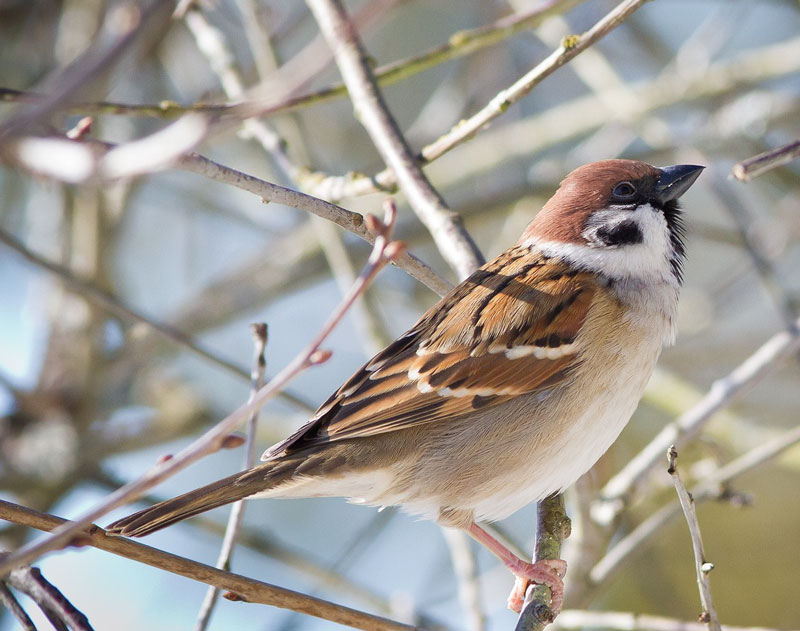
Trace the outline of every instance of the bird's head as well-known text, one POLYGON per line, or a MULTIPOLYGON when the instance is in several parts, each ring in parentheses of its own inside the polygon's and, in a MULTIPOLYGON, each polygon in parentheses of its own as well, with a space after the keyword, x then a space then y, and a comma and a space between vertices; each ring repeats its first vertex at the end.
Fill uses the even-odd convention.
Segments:
POLYGON ((566 259, 574 266, 601 274, 612 279, 622 278, 666 282, 676 286, 681 283, 684 253, 682 216, 677 200, 695 181, 705 167, 693 165, 680 165, 658 168, 639 161, 614 159, 584 165, 570 173, 523 234, 520 243, 535 245, 546 254, 566 259))

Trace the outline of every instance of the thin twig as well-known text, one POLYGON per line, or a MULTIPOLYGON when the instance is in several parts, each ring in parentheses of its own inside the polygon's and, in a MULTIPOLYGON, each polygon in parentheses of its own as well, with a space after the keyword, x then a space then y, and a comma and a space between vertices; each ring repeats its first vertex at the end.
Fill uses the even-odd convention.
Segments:
POLYGON ((216 451, 229 434, 233 431, 247 418, 283 389, 288 382, 305 369, 328 359, 330 352, 318 350, 321 344, 339 322, 357 296, 363 292, 378 272, 406 246, 400 242, 389 242, 396 215, 394 204, 390 200, 385 203, 386 214, 384 224, 376 219, 377 234, 376 241, 368 261, 349 293, 345 296, 323 326, 321 330, 298 356, 258 392, 251 402, 241 406, 176 455, 161 460, 142 476, 107 496, 104 500, 73 522, 55 530, 51 535, 25 545, 0 562, 0 577, 16 566, 30 562, 45 553, 68 544, 76 533, 86 528, 99 518, 115 508, 130 501, 170 476, 209 453, 216 451))
POLYGON ((800 156, 800 139, 790 143, 747 159, 734 165, 731 173, 734 178, 742 182, 746 182, 755 177, 757 177, 773 169, 786 164, 800 156))
POLYGON ((49 532, 67 528, 78 538, 78 542, 181 576, 233 592, 249 603, 262 604, 288 609, 366 631, 413 631, 417 628, 366 613, 310 596, 219 569, 159 550, 125 538, 107 536, 104 530, 94 525, 75 529, 76 523, 9 502, 0 499, 0 519, 49 532))
MULTIPOLYGON (((543 560, 555 560, 560 559, 562 545, 565 539, 569 537, 571 526, 570 519, 566 514, 563 495, 557 494, 541 500, 537 506, 537 536, 534 557, 535 562, 543 560)), ((551 589, 544 585, 531 584, 526 593, 524 603, 514 631, 540 631, 554 620, 554 615, 550 608, 551 596, 551 589)))
MULTIPOLYGON (((707 627, 703 623, 629 612, 572 610, 564 610, 552 626, 556 629, 563 629, 567 631, 579 631, 585 629, 597 629, 619 631, 706 631, 707 627)), ((780 630, 763 627, 742 627, 727 625, 722 625, 723 631, 778 631, 780 630)))
POLYGON ((356 116, 365 128, 382 158, 393 171, 410 205, 430 232, 440 252, 461 279, 465 278, 483 263, 483 258, 474 242, 461 223, 460 217, 451 211, 417 164, 415 157, 388 108, 376 83, 364 49, 353 26, 348 17, 340 0, 306 0, 322 33, 331 48, 353 103, 356 116))
MULTIPOLYGON (((256 323, 251 325, 254 343, 254 349, 251 373, 252 386, 248 402, 251 402, 264 383, 266 370, 265 350, 268 337, 268 331, 266 323, 256 323)), ((244 516, 245 506, 245 500, 238 500, 231 508, 220 551, 216 564, 217 568, 225 570, 230 569, 230 562, 244 516)), ((195 626, 196 631, 206 631, 220 592, 219 588, 213 586, 208 589, 200 610, 195 626)), ((255 436, 258 412, 254 412, 248 420, 246 439, 244 446, 243 471, 252 468, 255 462, 256 453, 255 436)))
POLYGON ((800 320, 792 330, 777 333, 726 376, 715 381, 702 399, 673 422, 665 426, 659 434, 604 486, 600 498, 593 507, 592 514, 596 522, 607 525, 613 523, 627 504, 632 494, 636 492, 660 461, 658 454, 663 454, 672 444, 679 448, 699 433, 716 412, 731 404, 800 350, 800 320))
POLYGON ((170 325, 155 320, 127 306, 117 298, 100 289, 91 283, 75 276, 68 268, 47 260, 30 250, 21 242, 5 231, 0 230, 0 242, 16 252, 26 260, 58 277, 68 288, 82 296, 96 306, 125 322, 145 325, 177 345, 205 359, 239 377, 247 377, 247 372, 238 365, 225 359, 206 349, 180 330, 170 325))
POLYGON ((40 608, 55 627, 59 629, 78 631, 94 631, 87 617, 81 612, 53 585, 44 577, 38 568, 27 566, 20 566, 11 570, 5 580, 8 585, 30 597, 40 608))
POLYGON ((32 620, 22 607, 14 595, 3 581, 0 581, 0 601, 14 617, 20 625, 21 631, 37 631, 37 630, 32 620))
MULTIPOLYGON (((800 425, 758 446, 706 476, 703 482, 691 489, 691 495, 696 503, 719 498, 729 482, 774 459, 786 450, 800 442, 800 425)), ((680 514, 681 508, 679 503, 671 503, 661 508, 617 542, 597 564, 589 571, 589 580, 594 585, 606 584, 631 558, 634 553, 643 549, 645 543, 650 540, 668 523, 680 514)))
POLYGON ((714 565, 706 560, 699 524, 693 500, 682 481, 676 467, 677 451, 674 445, 669 448, 667 456, 669 465, 667 470, 672 479, 689 528, 695 560, 695 565, 697 580, 703 611, 700 617, 701 622, 706 623, 709 631, 721 631, 719 620, 713 605, 708 574, 714 569, 714 565))
POLYGON ((480 591, 480 584, 478 580, 476 561, 470 538, 463 531, 450 528, 442 528, 441 530, 448 547, 458 586, 458 597, 467 622, 467 628, 471 631, 482 631, 486 625, 486 616, 481 606, 480 591))

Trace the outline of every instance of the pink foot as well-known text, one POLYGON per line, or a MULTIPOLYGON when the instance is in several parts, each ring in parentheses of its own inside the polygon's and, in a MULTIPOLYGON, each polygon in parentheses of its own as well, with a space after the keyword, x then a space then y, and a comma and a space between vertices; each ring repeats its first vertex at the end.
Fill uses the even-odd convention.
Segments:
POLYGON ((517 613, 521 611, 527 589, 531 582, 549 587, 551 591, 551 601, 550 606, 554 619, 561 610, 563 599, 563 578, 566 572, 567 566, 566 562, 562 560, 544 560, 534 563, 529 563, 519 560, 513 567, 509 566, 516 578, 514 587, 508 599, 508 607, 517 613))

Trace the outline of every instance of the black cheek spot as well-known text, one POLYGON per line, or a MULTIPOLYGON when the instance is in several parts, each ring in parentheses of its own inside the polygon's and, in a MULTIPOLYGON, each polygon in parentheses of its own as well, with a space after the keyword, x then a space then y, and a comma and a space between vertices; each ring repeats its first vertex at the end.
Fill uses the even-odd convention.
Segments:
POLYGON ((595 234, 597 239, 607 246, 616 246, 637 244, 643 242, 643 236, 636 223, 632 221, 623 221, 611 227, 604 226, 598 229, 595 234))

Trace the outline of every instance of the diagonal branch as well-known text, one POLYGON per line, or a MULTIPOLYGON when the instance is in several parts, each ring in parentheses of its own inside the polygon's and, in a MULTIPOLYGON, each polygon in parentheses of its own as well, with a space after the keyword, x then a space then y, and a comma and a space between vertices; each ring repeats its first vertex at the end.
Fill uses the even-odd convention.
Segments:
POLYGON ((734 165, 731 173, 734 178, 740 181, 745 182, 766 172, 788 163, 796 158, 800 157, 800 140, 796 140, 785 145, 747 159, 734 165))
MULTIPOLYGON (((82 528, 71 528, 81 544, 89 545, 101 550, 235 593, 245 602, 268 605, 288 609, 366 631, 413 631, 417 628, 356 610, 206 565, 123 538, 107 536, 103 529, 91 524, 82 528)), ((57 517, 5 501, 0 499, 0 519, 49 532, 76 524, 57 517)))
POLYGON ((394 171, 399 185, 410 205, 430 232, 440 252, 462 280, 483 263, 483 258, 474 242, 461 223, 460 217, 451 211, 417 164, 416 159, 382 97, 367 59, 367 55, 340 0, 306 0, 320 29, 332 50, 352 101, 357 119, 362 123, 387 166, 394 171))

